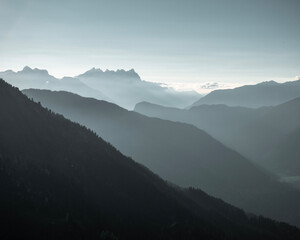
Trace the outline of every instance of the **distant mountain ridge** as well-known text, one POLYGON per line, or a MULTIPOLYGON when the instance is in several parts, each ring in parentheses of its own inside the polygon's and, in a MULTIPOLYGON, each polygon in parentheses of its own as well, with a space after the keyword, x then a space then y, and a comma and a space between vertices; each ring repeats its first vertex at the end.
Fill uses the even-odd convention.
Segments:
POLYGON ((233 147, 229 144, 232 137, 240 128, 254 120, 260 115, 264 114, 265 110, 267 110, 271 107, 256 109, 236 106, 232 107, 223 104, 209 105, 206 104, 202 105, 193 107, 189 109, 179 109, 161 106, 146 102, 141 102, 136 105, 134 111, 150 117, 155 117, 168 120, 175 121, 192 124, 200 129, 205 131, 226 145, 233 147))
POLYGON ((127 109, 133 109, 136 103, 143 101, 148 101, 163 105, 177 107, 184 107, 191 104, 201 96, 201 95, 193 91, 189 91, 181 92, 177 91, 172 88, 164 87, 157 83, 149 82, 142 80, 138 74, 132 69, 127 71, 120 69, 115 71, 109 70, 103 71, 100 69, 93 68, 86 72, 75 77, 64 77, 60 79, 50 76, 47 70, 33 69, 27 66, 21 71, 15 72, 10 70, 2 72, 0 72, 0 77, 4 78, 6 81, 22 90, 31 88, 38 89, 46 89, 56 91, 66 91, 75 93, 87 97, 92 97, 100 100, 104 100, 115 103, 127 109))
POLYGON ((7 82, 8 82, 14 86, 19 88, 20 90, 28 88, 45 89, 53 90, 70 91, 79 94, 83 96, 92 97, 109 101, 113 101, 111 99, 101 92, 97 90, 93 89, 89 87, 83 83, 77 78, 65 77, 61 79, 58 79, 50 75, 47 70, 36 69, 38 68, 33 69, 27 66, 26 66, 20 71, 16 72, 9 70, 4 72, 0 72, 0 77, 5 78, 7 82))
POLYGON ((119 69, 115 71, 111 70, 108 70, 108 69, 104 71, 99 68, 92 68, 84 73, 77 76, 78 78, 85 77, 94 77, 107 78, 113 77, 115 79, 132 80, 141 81, 141 79, 134 69, 129 69, 131 70, 126 71, 123 69, 119 69))
POLYGON ((186 103, 191 102, 201 96, 194 91, 190 91, 180 92, 168 87, 164 87, 157 83, 149 82, 142 80, 138 74, 132 69, 128 71, 121 70, 113 71, 97 69, 94 68, 82 74, 77 76, 82 82, 91 87, 98 90, 101 90, 111 96, 119 106, 132 110, 134 108, 135 104, 141 101, 148 101, 167 106, 179 107, 182 108, 186 106, 186 103))
POLYGON ((247 85, 233 89, 219 90, 212 91, 212 92, 195 102, 190 106, 198 106, 204 104, 224 104, 230 106, 239 106, 255 108, 266 106, 274 106, 293 99, 300 96, 300 80, 293 81, 282 83, 278 83, 274 81, 263 82, 255 85, 247 85))
POLYGON ((299 148, 300 102, 300 97, 294 99, 279 105, 271 107, 264 107, 256 109, 241 107, 231 107, 224 105, 202 105, 194 107, 188 110, 184 110, 172 108, 168 108, 161 106, 143 102, 136 105, 135 111, 147 116, 176 121, 192 124, 197 127, 204 130, 228 146, 245 156, 252 161, 262 166, 277 175, 284 177, 291 177, 300 175, 299 166, 299 148))

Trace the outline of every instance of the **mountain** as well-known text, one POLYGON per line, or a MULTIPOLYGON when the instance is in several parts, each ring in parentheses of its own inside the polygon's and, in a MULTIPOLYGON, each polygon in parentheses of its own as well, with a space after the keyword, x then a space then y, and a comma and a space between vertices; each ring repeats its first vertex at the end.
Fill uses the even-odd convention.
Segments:
POLYGON ((184 107, 191 104, 201 96, 193 91, 178 92, 171 88, 163 87, 158 83, 149 82, 141 80, 140 76, 132 69, 128 71, 122 70, 112 71, 108 70, 104 71, 94 68, 76 77, 87 85, 93 88, 104 92, 113 99, 118 105, 128 109, 133 109, 136 104, 141 101, 147 101, 167 106, 178 107, 184 107))
POLYGON ((270 169, 274 169, 271 165, 269 166, 264 163, 266 156, 275 149, 280 147, 282 141, 293 131, 299 126, 300 120, 300 98, 298 98, 268 109, 263 114, 241 128, 232 135, 230 146, 250 159, 270 169))
POLYGON ((181 122, 191 124, 203 130, 226 145, 230 145, 232 137, 236 131, 239 131, 244 125, 248 124, 257 118, 265 112, 269 108, 261 108, 257 109, 241 107, 231 107, 224 105, 220 104, 214 105, 202 105, 190 108, 191 109, 182 109, 166 107, 146 102, 142 102, 135 105, 134 111, 149 117, 155 117, 167 120, 181 122))
POLYGON ((119 69, 115 71, 111 70, 108 70, 104 71, 98 68, 93 68, 80 75, 77 77, 84 78, 98 78, 100 82, 101 81, 105 81, 109 79, 111 79, 111 81, 121 81, 119 82, 125 81, 132 82, 139 81, 141 80, 139 75, 136 73, 134 69, 129 69, 131 70, 126 71, 123 69, 119 69))
POLYGON ((25 90, 24 93, 29 97, 55 112, 59 113, 70 119, 86 126, 114 145, 123 153, 148 167, 153 171, 169 181, 176 183, 183 187, 191 186, 200 188, 212 195, 219 197, 230 203, 255 213, 286 221, 299 225, 300 199, 299 191, 278 182, 238 153, 233 151, 214 139, 203 131, 191 125, 148 117, 121 108, 116 105, 94 99, 84 98, 74 94, 65 92, 56 92, 37 90, 25 90))
POLYGON ((193 124, 199 128, 204 130, 223 143, 241 153, 249 159, 267 169, 275 174, 282 176, 287 170, 281 164, 287 164, 289 160, 284 161, 283 158, 280 165, 278 160, 284 156, 294 156, 290 159, 295 163, 290 165, 290 172, 296 174, 296 164, 295 160, 297 155, 296 146, 298 142, 296 134, 297 130, 293 135, 293 131, 299 126, 300 120, 300 97, 274 107, 264 107, 256 109, 241 107, 230 107, 223 105, 202 105, 185 110, 170 108, 143 102, 136 105, 135 111, 147 116, 193 124), (294 145, 294 149, 291 154, 287 154, 288 150, 286 150, 294 145), (275 161, 279 165, 276 167, 275 161), (282 150, 283 154, 279 154, 282 150))
POLYGON ((27 66, 21 71, 15 72, 10 70, 2 72, 0 72, 0 77, 5 79, 6 81, 22 90, 31 88, 36 89, 46 89, 56 91, 66 91, 75 93, 85 97, 90 97, 115 103, 128 109, 132 109, 139 101, 148 101, 168 106, 180 107, 184 107, 191 104, 197 100, 201 95, 193 91, 186 91, 182 92, 176 91, 173 88, 163 87, 158 83, 154 83, 141 80, 140 76, 132 69, 128 71, 122 70, 112 71, 108 70, 104 71, 94 68, 76 77, 63 77, 62 79, 58 79, 50 75, 47 70, 33 69, 27 66))
POLYGON ((187 239, 298 239, 300 235, 299 230, 286 224, 272 221, 262 217, 247 215, 241 210, 212 197, 197 189, 181 189, 165 182, 145 168, 119 152, 113 147, 89 130, 43 108, 37 103, 32 102, 17 89, 0 80, 0 157, 1 224, 0 235, 2 239, 118 239, 187 239))
POLYGON ((300 80, 282 83, 278 83, 274 81, 267 82, 263 82, 255 85, 248 85, 232 89, 221 90, 217 90, 213 91, 199 100, 192 104, 192 106, 198 106, 204 104, 224 104, 230 106, 240 106, 247 107, 256 108, 264 106, 274 106, 280 104, 298 97, 300 97, 300 80))
POLYGON ((300 184, 299 146, 300 138, 299 128, 300 118, 300 97, 274 107, 265 107, 257 109, 238 107, 230 107, 223 105, 201 105, 197 107, 193 107, 189 110, 185 110, 165 107, 144 102, 136 104, 135 111, 147 116, 193 124, 194 125, 206 131, 214 137, 247 157, 280 177, 283 182, 290 183, 299 188, 300 184))
POLYGON ((32 69, 27 66, 21 71, 16 72, 9 70, 4 72, 0 72, 0 77, 5 79, 6 81, 14 86, 19 88, 20 90, 30 88, 42 89, 57 90, 57 91, 61 90, 73 92, 87 97, 92 97, 103 100, 112 101, 111 99, 104 94, 98 90, 93 89, 89 87, 83 83, 77 78, 65 77, 61 79, 58 79, 50 75, 47 70, 41 70, 36 68, 32 69))

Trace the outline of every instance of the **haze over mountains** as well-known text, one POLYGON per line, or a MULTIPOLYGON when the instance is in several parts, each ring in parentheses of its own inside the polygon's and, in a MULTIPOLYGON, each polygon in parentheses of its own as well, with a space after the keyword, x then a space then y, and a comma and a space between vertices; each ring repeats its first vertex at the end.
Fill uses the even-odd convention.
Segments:
MULTIPOLYGON (((21 89, 29 87, 23 91, 28 97, 57 113, 62 115, 91 129, 99 136, 110 143, 127 156, 131 157, 164 179, 183 187, 195 187, 255 214, 259 214, 295 225, 300 226, 300 191, 293 186, 299 187, 299 151, 300 103, 299 80, 282 84, 271 82, 248 86, 227 91, 224 99, 218 97, 218 91, 214 91, 202 99, 220 99, 220 104, 202 104, 200 98, 199 105, 183 109, 192 103, 198 95, 190 92, 179 93, 172 89, 162 87, 158 84, 143 81, 134 70, 103 71, 94 68, 76 77, 58 79, 49 75, 47 71, 25 67, 21 72, 8 71, 0 73, 0 75, 8 78, 10 82, 21 89), (134 112, 120 107, 115 102, 130 109, 135 105, 134 112), (273 106, 279 101, 279 106, 273 106), (293 99, 282 103, 286 99, 293 99)), ((190 206, 186 201, 199 202, 207 207, 207 200, 204 193, 198 190, 176 190, 170 187, 173 197, 182 199, 179 205, 190 206)), ((194 211, 194 207, 188 207, 188 214, 194 211)), ((40 138, 39 133, 34 133, 35 138, 40 138)), ((73 210, 76 216, 78 210, 76 206, 73 210)), ((128 212, 124 214, 124 220, 129 216, 128 212)), ((117 224, 116 229, 123 235, 117 224)), ((13 185, 13 192, 18 191, 13 185)), ((4 145, 9 149, 13 146, 4 145)), ((136 227, 136 221, 131 225, 136 227)), ((56 154, 55 158, 62 158, 56 154)), ((164 185, 168 190, 170 186, 164 185)), ((35 146, 37 152, 39 147, 35 146)))
POLYGON ((89 130, 52 113, 26 98, 21 92, 0 80, 0 148, 0 161, 1 217, 6 220, 2 223, 1 236, 9 238, 21 238, 39 239, 47 237, 53 239, 111 239, 119 236, 123 239, 221 239, 298 239, 300 234, 298 229, 260 217, 248 216, 242 211, 208 195, 199 190, 191 189, 186 190, 172 187, 145 168, 124 156, 89 130))
POLYGON ((300 240, 300 19, 300 0, 255 0, 249 1, 225 0, 168 0, 158 1, 136 0, 98 0, 76 1, 0 0, 0 226, 0 240, 230 240, 300 240))
MULTIPOLYGON (((201 188, 209 193, 214 195, 252 212, 287 221, 294 224, 299 224, 299 204, 300 198, 299 191, 279 183, 272 177, 236 152, 226 147, 203 131, 190 125, 146 117, 136 113, 128 111, 110 103, 82 97, 71 93, 36 90, 23 90, 25 94, 46 107, 90 128, 115 146, 123 153, 132 157, 139 162, 145 165, 164 178, 183 186, 193 186, 201 188)), ((191 111, 174 109, 174 111, 190 112, 191 111)), ((245 119, 248 114, 246 110, 245 119)), ((251 111, 252 109, 245 109, 251 111)))
POLYGON ((65 77, 61 79, 58 79, 50 75, 46 70, 32 69, 29 67, 25 67, 22 71, 15 72, 10 70, 4 72, 0 72, 0 77, 4 78, 6 81, 22 90, 30 88, 68 91, 76 93, 82 96, 95 98, 100 100, 104 100, 115 103, 127 109, 133 109, 136 103, 142 101, 146 101, 167 106, 178 107, 185 107, 191 104, 198 99, 201 95, 193 91, 188 91, 180 92, 170 88, 160 86, 160 84, 141 80, 140 76, 132 69, 128 71, 122 70, 112 71, 108 70, 104 71, 94 68, 76 77, 65 77))
POLYGON ((300 125, 300 97, 274 107, 264 107, 256 109, 240 107, 230 107, 223 105, 203 105, 186 110, 177 109, 160 106, 147 103, 136 104, 135 111, 148 116, 170 120, 183 122, 192 124, 206 131, 217 139, 234 149, 251 160, 278 175, 283 177, 283 172, 292 174, 296 174, 296 170, 295 165, 286 163, 298 161, 296 146, 289 154, 279 156, 280 151, 286 152, 285 148, 289 148, 288 145, 299 145, 296 135, 296 130, 300 125), (286 165, 284 169, 275 167, 272 159, 276 156, 278 162, 280 157, 282 164, 286 165))
POLYGON ((249 123, 255 119, 259 116, 264 113, 267 108, 256 109, 241 107, 230 107, 223 104, 209 105, 202 105, 190 108, 191 109, 182 109, 166 107, 146 102, 141 102, 135 106, 134 111, 150 117, 155 117, 168 120, 175 121, 183 122, 195 125, 199 128, 204 130, 211 135, 222 142, 227 144, 230 142, 233 135, 240 128, 249 123))
POLYGON ((4 72, 0 72, 0 77, 4 78, 8 82, 14 86, 20 89, 33 88, 41 89, 60 90, 64 90, 69 91, 80 94, 80 95, 93 97, 99 99, 104 99, 112 101, 106 95, 99 91, 93 89, 82 83, 79 79, 75 78, 65 77, 61 79, 58 79, 50 75, 47 70, 41 70, 36 68, 32 69, 26 66, 22 71, 15 72, 10 70, 4 72))
POLYGON ((236 149, 244 154, 254 161, 259 163, 266 157, 269 152, 281 146, 281 142, 293 131, 300 125, 300 97, 269 109, 262 115, 258 117, 253 121, 239 129, 233 136, 232 142, 232 146, 236 149))
POLYGON ((300 96, 300 80, 282 83, 278 83, 274 81, 264 82, 254 85, 247 85, 240 87, 232 89, 221 90, 217 90, 213 91, 204 97, 192 104, 192 106, 198 106, 204 104, 224 104, 230 106, 239 106, 255 108, 266 106, 274 106, 293 99, 300 96))

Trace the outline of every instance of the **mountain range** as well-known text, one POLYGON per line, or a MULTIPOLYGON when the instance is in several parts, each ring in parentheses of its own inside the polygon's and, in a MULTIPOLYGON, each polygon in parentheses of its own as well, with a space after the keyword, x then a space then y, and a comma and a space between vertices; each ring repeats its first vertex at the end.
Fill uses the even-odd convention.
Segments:
POLYGON ((142 102, 135 105, 134 111, 150 117, 155 117, 172 121, 177 121, 192 124, 205 131, 215 138, 219 140, 229 146, 233 135, 237 131, 242 127, 247 124, 254 120, 265 112, 270 107, 266 107, 257 109, 242 107, 230 107, 226 105, 222 104, 210 105, 205 104, 187 109, 172 108, 146 102, 142 102))
POLYGON ((298 176, 297 165, 299 160, 297 135, 300 124, 300 97, 274 107, 264 107, 256 109, 241 107, 231 107, 224 105, 202 105, 186 110, 165 107, 144 102, 136 105, 135 111, 147 116, 176 121, 192 124, 206 131, 221 142, 245 156, 252 161, 262 166, 277 175, 284 177, 298 176))
POLYGON ((63 116, 55 114, 30 100, 15 88, 0 80, 0 163, 0 186, 1 194, 0 205, 2 222, 0 232, 1 239, 23 238, 28 239, 173 239, 299 239, 300 232, 297 228, 252 215, 247 215, 241 210, 209 196, 200 190, 190 188, 182 189, 167 183, 144 167, 118 152, 115 148, 84 127, 65 119, 63 116))
POLYGON ((187 91, 183 92, 175 91, 173 88, 163 87, 159 84, 141 80, 140 76, 132 69, 128 71, 122 70, 112 71, 108 70, 104 71, 94 68, 76 77, 63 77, 61 80, 50 75, 47 70, 33 69, 27 66, 21 71, 16 72, 9 70, 4 72, 0 72, 0 77, 4 78, 6 81, 22 90, 30 88, 41 89, 46 89, 59 91, 68 91, 87 97, 92 97, 100 100, 104 100, 115 103, 128 109, 133 109, 136 103, 143 101, 147 101, 163 105, 175 107, 185 107, 191 104, 198 99, 201 95, 193 91, 187 91))
POLYGON ((67 92, 55 92, 43 90, 31 90, 23 90, 26 95, 55 112, 62 114, 67 118, 84 125, 115 146, 125 155, 130 156, 167 180, 185 187, 191 186, 200 188, 212 195, 222 198, 230 203, 243 208, 248 211, 296 224, 299 225, 299 207, 300 195, 299 191, 279 182, 273 177, 238 153, 230 149, 200 129, 188 124, 147 117, 121 108, 116 105, 90 98, 86 98, 67 92))

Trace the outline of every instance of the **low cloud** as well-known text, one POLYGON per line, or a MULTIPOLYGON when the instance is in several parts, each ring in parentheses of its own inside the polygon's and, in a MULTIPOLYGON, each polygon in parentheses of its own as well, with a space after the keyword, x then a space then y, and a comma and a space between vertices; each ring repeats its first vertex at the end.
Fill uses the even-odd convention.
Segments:
POLYGON ((162 86, 172 88, 178 91, 195 91, 201 94, 207 94, 212 91, 214 90, 221 89, 229 89, 241 86, 244 84, 234 83, 212 82, 199 83, 191 82, 172 82, 170 83, 165 83, 161 84, 162 86))
POLYGON ((219 88, 219 83, 215 82, 213 83, 206 83, 200 87, 203 89, 214 89, 219 88))

